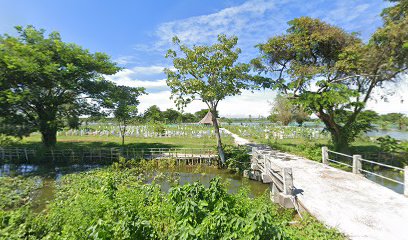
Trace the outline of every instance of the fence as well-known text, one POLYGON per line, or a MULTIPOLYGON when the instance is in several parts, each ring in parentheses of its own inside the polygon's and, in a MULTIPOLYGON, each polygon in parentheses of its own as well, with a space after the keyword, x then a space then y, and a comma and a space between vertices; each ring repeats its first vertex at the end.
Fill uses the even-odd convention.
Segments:
POLYGON ((271 152, 269 148, 264 150, 253 147, 252 150, 252 162, 251 169, 261 172, 261 180, 265 183, 271 183, 271 197, 274 202, 278 203, 284 207, 289 208, 295 207, 298 211, 298 204, 295 200, 294 195, 294 190, 292 168, 281 168, 272 162, 276 159, 284 159, 287 157, 286 154, 278 152, 271 152))
POLYGON ((0 161, 17 162, 25 161, 26 162, 37 160, 52 162, 62 162, 66 163, 73 162, 102 163, 110 163, 119 159, 119 157, 123 157, 127 159, 151 159, 172 158, 188 160, 196 160, 201 163, 205 160, 208 162, 218 161, 218 156, 214 149, 190 148, 95 148, 91 149, 85 148, 71 149, 57 149, 41 150, 22 148, 8 148, 0 147, 0 161))
POLYGON ((329 150, 327 147, 322 147, 322 163, 327 165, 332 162, 345 166, 351 169, 354 174, 358 174, 363 173, 373 175, 380 178, 402 185, 404 188, 404 195, 408 196, 408 165, 402 168, 386 164, 370 160, 365 159, 360 155, 349 155, 329 150), (384 168, 390 169, 403 172, 404 178, 404 182, 394 179, 390 178, 363 168, 364 163, 370 164, 372 170, 372 166, 378 166, 384 168), (339 157, 343 159, 350 160, 346 163, 338 159, 339 157))

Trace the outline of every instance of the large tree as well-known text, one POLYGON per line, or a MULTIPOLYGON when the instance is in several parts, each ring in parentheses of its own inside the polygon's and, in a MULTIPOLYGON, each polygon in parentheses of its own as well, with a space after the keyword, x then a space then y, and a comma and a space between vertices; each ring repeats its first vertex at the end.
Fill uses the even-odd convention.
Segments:
POLYGON ((276 122, 277 121, 281 122, 281 124, 285 126, 289 125, 293 121, 295 121, 301 126, 305 120, 306 121, 310 114, 304 110, 303 106, 296 104, 293 99, 291 99, 284 95, 278 94, 274 100, 271 104, 272 108, 271 109, 271 113, 269 119, 276 122))
POLYGON ((162 112, 158 106, 157 105, 153 105, 146 109, 143 115, 143 120, 144 118, 145 122, 149 122, 154 123, 163 121, 163 117, 162 112))
POLYGON ((163 119, 167 122, 165 123, 173 123, 182 122, 182 113, 179 112, 179 111, 172 109, 168 109, 162 112, 163 119))
POLYGON ((7 126, 1 130, 10 135, 23 136, 35 131, 41 131, 43 144, 50 147, 56 143, 56 134, 58 129, 73 123, 80 115, 98 112, 98 103, 113 84, 103 79, 103 74, 115 74, 119 69, 105 53, 92 53, 75 44, 63 42, 58 32, 52 32, 46 38, 44 30, 38 30, 31 26, 26 27, 15 27, 19 36, 0 35, 0 107, 1 123, 7 126))
POLYGON ((289 99, 285 96, 279 94, 275 97, 274 102, 271 103, 272 107, 271 112, 271 116, 270 118, 275 120, 281 122, 282 125, 287 126, 293 119, 293 110, 294 106, 290 99, 289 99))
POLYGON ((368 43, 364 43, 356 34, 350 34, 339 28, 309 17, 302 17, 290 21, 287 33, 279 36, 273 37, 263 44, 257 45, 261 53, 259 58, 252 60, 253 65, 260 71, 268 74, 259 76, 257 80, 264 87, 278 89, 317 115, 331 134, 335 149, 339 151, 349 152, 349 145, 360 132, 368 129, 363 127, 356 121, 363 110, 373 91, 377 87, 381 87, 386 81, 393 81, 403 74, 407 74, 408 52, 408 39, 407 0, 403 0, 383 11, 384 25, 375 32, 368 43))
POLYGON ((218 35, 218 43, 208 46, 197 46, 189 47, 181 43, 177 37, 173 37, 173 43, 177 46, 177 50, 169 50, 165 56, 172 59, 175 70, 165 69, 167 76, 167 84, 171 89, 173 97, 177 106, 182 108, 195 99, 199 99, 205 103, 212 114, 212 119, 217 140, 217 146, 221 162, 225 164, 225 159, 218 122, 216 118, 219 102, 229 96, 239 95, 243 89, 248 88, 247 78, 250 68, 248 64, 236 63, 241 50, 235 47, 238 40, 236 36, 228 38, 224 35, 218 35))
POLYGON ((127 127, 132 121, 134 122, 137 117, 137 107, 139 103, 138 97, 142 94, 144 94, 144 88, 138 88, 126 86, 112 86, 112 88, 107 95, 103 101, 102 105, 106 110, 104 111, 113 116, 119 127, 120 134, 122 139, 122 146, 125 142, 125 138, 127 127))

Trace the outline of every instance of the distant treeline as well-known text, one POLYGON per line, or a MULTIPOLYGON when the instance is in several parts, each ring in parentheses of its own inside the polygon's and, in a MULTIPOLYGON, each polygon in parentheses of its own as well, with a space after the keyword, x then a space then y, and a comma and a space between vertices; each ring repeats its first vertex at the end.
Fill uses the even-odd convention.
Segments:
MULTIPOLYGON (((160 110, 160 108, 156 105, 152 105, 142 113, 134 117, 133 122, 136 123, 163 123, 167 124, 178 123, 197 123, 208 113, 208 109, 202 109, 194 113, 185 113, 172 109, 168 109, 164 111, 160 110)), ((109 117, 90 117, 82 119, 82 123, 98 121, 110 121, 113 119, 109 117)))

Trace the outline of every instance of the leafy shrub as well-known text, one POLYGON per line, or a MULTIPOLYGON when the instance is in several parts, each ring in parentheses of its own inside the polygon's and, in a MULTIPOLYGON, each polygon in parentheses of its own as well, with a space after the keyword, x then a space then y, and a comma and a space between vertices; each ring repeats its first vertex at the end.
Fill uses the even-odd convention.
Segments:
MULTIPOLYGON (((153 183, 147 184, 141 180, 140 175, 158 165, 154 161, 146 162, 142 161, 127 163, 122 160, 112 167, 80 173, 65 175, 58 184, 55 197, 47 207, 46 211, 34 214, 27 203, 16 209, 0 209, 0 239, 210 239, 342 239, 343 237, 336 231, 326 228, 315 220, 300 223, 300 227, 292 227, 287 223, 293 219, 293 211, 279 209, 267 196, 250 199, 244 189, 235 194, 229 194, 226 187, 219 178, 212 179, 208 187, 198 182, 170 188, 168 193, 161 190, 160 185, 153 183)), ((7 194, 13 189, 8 189, 3 192, 7 194)))
POLYGON ((154 133, 155 133, 159 136, 161 136, 165 134, 166 130, 165 126, 163 126, 165 125, 160 123, 156 123, 153 125, 153 129, 154 133))
POLYGON ((388 135, 384 136, 386 137, 381 137, 377 138, 377 141, 380 145, 381 150, 385 152, 395 152, 401 149, 400 143, 397 139, 393 138, 388 135))
POLYGON ((228 145, 224 148, 226 160, 226 164, 228 168, 234 170, 238 169, 239 173, 247 169, 249 169, 250 165, 250 156, 248 153, 248 148, 244 146, 236 146, 228 145))
POLYGON ((0 209, 10 209, 20 207, 27 204, 30 199, 30 193, 42 186, 41 185, 41 181, 38 177, 34 177, 26 178, 20 176, 18 177, 0 177, 0 209))

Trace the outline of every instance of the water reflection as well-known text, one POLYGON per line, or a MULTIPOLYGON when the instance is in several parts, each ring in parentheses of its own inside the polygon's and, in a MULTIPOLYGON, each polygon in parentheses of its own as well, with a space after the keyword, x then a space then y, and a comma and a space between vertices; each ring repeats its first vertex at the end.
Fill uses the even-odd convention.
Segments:
MULTIPOLYGON (((0 166, 0 176, 39 176, 41 177, 39 185, 43 186, 32 194, 33 202, 33 209, 35 212, 39 212, 45 209, 47 205, 54 197, 56 184, 58 183, 62 176, 67 174, 87 171, 98 168, 105 167, 104 165, 92 164, 58 165, 60 166, 27 164, 4 164, 0 166)), ((208 187, 210 180, 217 176, 222 178, 228 185, 228 189, 230 193, 236 193, 241 187, 245 186, 249 191, 249 196, 252 197, 263 195, 268 188, 268 184, 263 184, 259 182, 249 180, 223 169, 218 169, 214 167, 201 166, 198 170, 196 166, 181 166, 171 171, 159 171, 158 173, 178 175, 180 185, 182 185, 198 181, 208 187)), ((157 181, 161 186, 163 191, 167 191, 171 187, 169 181, 157 181)))
MULTIPOLYGON (((403 194, 404 192, 404 187, 403 185, 383 178, 370 174, 365 174, 366 178, 390 189, 398 193, 403 194)), ((400 182, 404 182, 404 177, 402 173, 400 172, 388 170, 377 170, 379 171, 375 171, 375 173, 400 182)))

